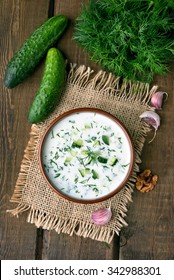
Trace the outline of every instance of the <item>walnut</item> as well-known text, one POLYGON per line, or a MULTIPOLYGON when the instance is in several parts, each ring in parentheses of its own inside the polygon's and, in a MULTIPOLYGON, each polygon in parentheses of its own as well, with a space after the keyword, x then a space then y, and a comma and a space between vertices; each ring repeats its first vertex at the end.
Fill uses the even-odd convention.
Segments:
POLYGON ((137 190, 140 190, 138 191, 145 193, 143 192, 148 192, 152 190, 153 190, 153 189, 157 182, 158 178, 158 176, 156 175, 152 175, 151 170, 147 169, 146 169, 137 176, 136 186, 137 190))

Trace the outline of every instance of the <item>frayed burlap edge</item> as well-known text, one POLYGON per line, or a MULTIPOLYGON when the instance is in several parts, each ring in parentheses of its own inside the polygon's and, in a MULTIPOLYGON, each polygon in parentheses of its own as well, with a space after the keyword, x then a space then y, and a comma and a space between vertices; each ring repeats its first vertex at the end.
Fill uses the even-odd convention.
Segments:
MULTIPOLYGON (((31 165, 35 150, 35 148, 38 143, 40 129, 40 125, 32 125, 28 144, 24 152, 24 157, 21 164, 21 168, 19 174, 14 191, 10 201, 19 204, 16 208, 8 211, 13 215, 18 217, 19 214, 25 211, 29 211, 27 219, 27 222, 35 224, 38 228, 41 227, 48 230, 54 230, 58 233, 66 233, 70 235, 76 234, 76 235, 110 243, 113 239, 115 232, 118 236, 122 227, 127 225, 125 218, 127 211, 127 204, 132 201, 132 194, 134 187, 139 166, 141 162, 140 156, 145 141, 145 137, 151 128, 145 123, 138 138, 134 144, 135 154, 135 163, 133 171, 128 182, 122 190, 124 193, 122 196, 122 201, 120 201, 117 216, 117 226, 108 229, 107 226, 96 226, 89 221, 89 223, 84 222, 77 219, 65 219, 62 217, 52 216, 45 213, 38 209, 33 209, 32 207, 21 202, 24 186, 26 185, 28 173, 31 165)), ((149 84, 140 83, 140 82, 135 83, 125 80, 120 84, 120 78, 115 76, 110 73, 109 74, 103 71, 99 71, 96 75, 93 76, 93 71, 88 67, 82 66, 78 67, 74 64, 72 64, 67 79, 67 83, 73 84, 80 87, 86 87, 96 91, 101 91, 104 95, 108 93, 122 100, 128 101, 133 104, 136 100, 137 101, 146 106, 148 110, 154 110, 152 107, 148 106, 151 97, 156 91, 158 87, 154 86, 149 90, 149 84)), ((112 206, 112 198, 107 203, 112 206)))

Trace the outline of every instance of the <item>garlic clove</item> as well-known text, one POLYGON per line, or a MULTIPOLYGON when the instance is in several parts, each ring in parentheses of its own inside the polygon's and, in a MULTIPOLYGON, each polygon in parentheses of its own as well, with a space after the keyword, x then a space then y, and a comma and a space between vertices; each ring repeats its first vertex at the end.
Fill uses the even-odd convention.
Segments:
POLYGON ((159 115, 155 112, 151 111, 147 111, 143 112, 140 116, 140 120, 141 119, 147 123, 148 124, 152 126, 155 130, 154 136, 153 137, 149 143, 151 143, 154 139, 156 135, 156 132, 160 125, 160 119, 159 115))
POLYGON ((164 95, 168 96, 169 95, 165 92, 159 91, 160 92, 156 92, 155 95, 154 93, 151 99, 151 105, 157 109, 158 109, 158 110, 162 108, 163 99, 164 95))
POLYGON ((111 220, 112 214, 110 206, 109 208, 105 208, 94 211, 91 215, 91 220, 94 224, 99 225, 104 225, 108 223, 111 220))
POLYGON ((147 123, 155 128, 156 131, 159 128, 160 124, 160 119, 159 115, 155 112, 151 111, 147 111, 143 112, 140 116, 141 119, 147 123))

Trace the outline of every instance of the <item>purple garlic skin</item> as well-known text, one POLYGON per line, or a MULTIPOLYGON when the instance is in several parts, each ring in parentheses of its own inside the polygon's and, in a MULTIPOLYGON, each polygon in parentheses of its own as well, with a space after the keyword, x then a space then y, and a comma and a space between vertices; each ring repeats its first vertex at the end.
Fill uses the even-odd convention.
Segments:
POLYGON ((152 102, 150 102, 152 106, 156 108, 158 110, 162 109, 163 98, 165 94, 167 97, 167 93, 165 92, 160 91, 158 92, 157 92, 152 96, 151 101, 152 102))
POLYGON ((99 225, 104 225, 108 223, 111 220, 112 214, 110 206, 109 208, 105 208, 94 211, 91 215, 91 220, 94 224, 99 225))
POLYGON ((140 116, 140 118, 148 124, 155 128, 156 131, 159 128, 160 124, 160 119, 159 115, 155 112, 151 111, 147 111, 143 112, 140 116))

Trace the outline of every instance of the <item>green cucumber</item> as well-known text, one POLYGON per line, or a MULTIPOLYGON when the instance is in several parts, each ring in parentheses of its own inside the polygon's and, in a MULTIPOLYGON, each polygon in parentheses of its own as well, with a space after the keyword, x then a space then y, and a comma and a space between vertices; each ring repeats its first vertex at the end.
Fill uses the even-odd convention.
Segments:
POLYGON ((83 140, 79 138, 80 139, 75 140, 72 144, 72 148, 77 148, 75 147, 79 148, 83 146, 83 140))
POLYGON ((82 177, 83 177, 87 174, 90 174, 90 169, 88 168, 84 168, 86 169, 79 169, 79 171, 82 177))
POLYGON ((73 159, 70 157, 66 157, 65 162, 68 163, 73 159))
POLYGON ((92 159, 90 156, 86 157, 84 160, 84 164, 85 166, 91 163, 92 159))
POLYGON ((76 151, 72 150, 70 150, 70 154, 74 157, 76 157, 77 153, 76 151))
POLYGON ((88 154, 88 150, 83 150, 82 149, 81 154, 87 156, 88 154))
POLYGON ((93 169, 92 170, 92 178, 94 179, 98 179, 99 177, 98 173, 93 169))
POLYGON ((90 174, 90 168, 85 168, 85 174, 90 174))
POLYGON ((29 122, 33 123, 37 123, 42 121, 46 119, 55 108, 61 95, 62 89, 64 85, 65 81, 65 62, 63 57, 61 53, 58 49, 54 48, 50 48, 52 49, 49 49, 46 58, 45 67, 40 87, 31 105, 29 112, 28 118, 29 122))
POLYGON ((34 31, 31 35, 24 43, 18 51, 13 57, 8 64, 6 68, 5 74, 4 83, 7 88, 13 88, 19 84, 32 73, 49 48, 54 45, 56 41, 61 35, 65 29, 67 25, 68 21, 67 17, 62 15, 52 17, 44 22, 41 26, 34 31))
POLYGON ((102 139, 105 144, 108 145, 109 145, 109 137, 106 135, 102 135, 102 139))
POLYGON ((112 166, 116 165, 116 164, 118 161, 119 160, 115 157, 114 157, 110 160, 109 165, 112 166))
POLYGON ((86 176, 85 175, 85 169, 79 169, 79 171, 82 177, 86 176))
POLYGON ((100 141, 96 139, 95 141, 94 139, 93 146, 99 146, 100 145, 100 141))
POLYGON ((107 163, 107 158, 100 156, 99 155, 98 160, 100 163, 105 163, 103 164, 107 163))

